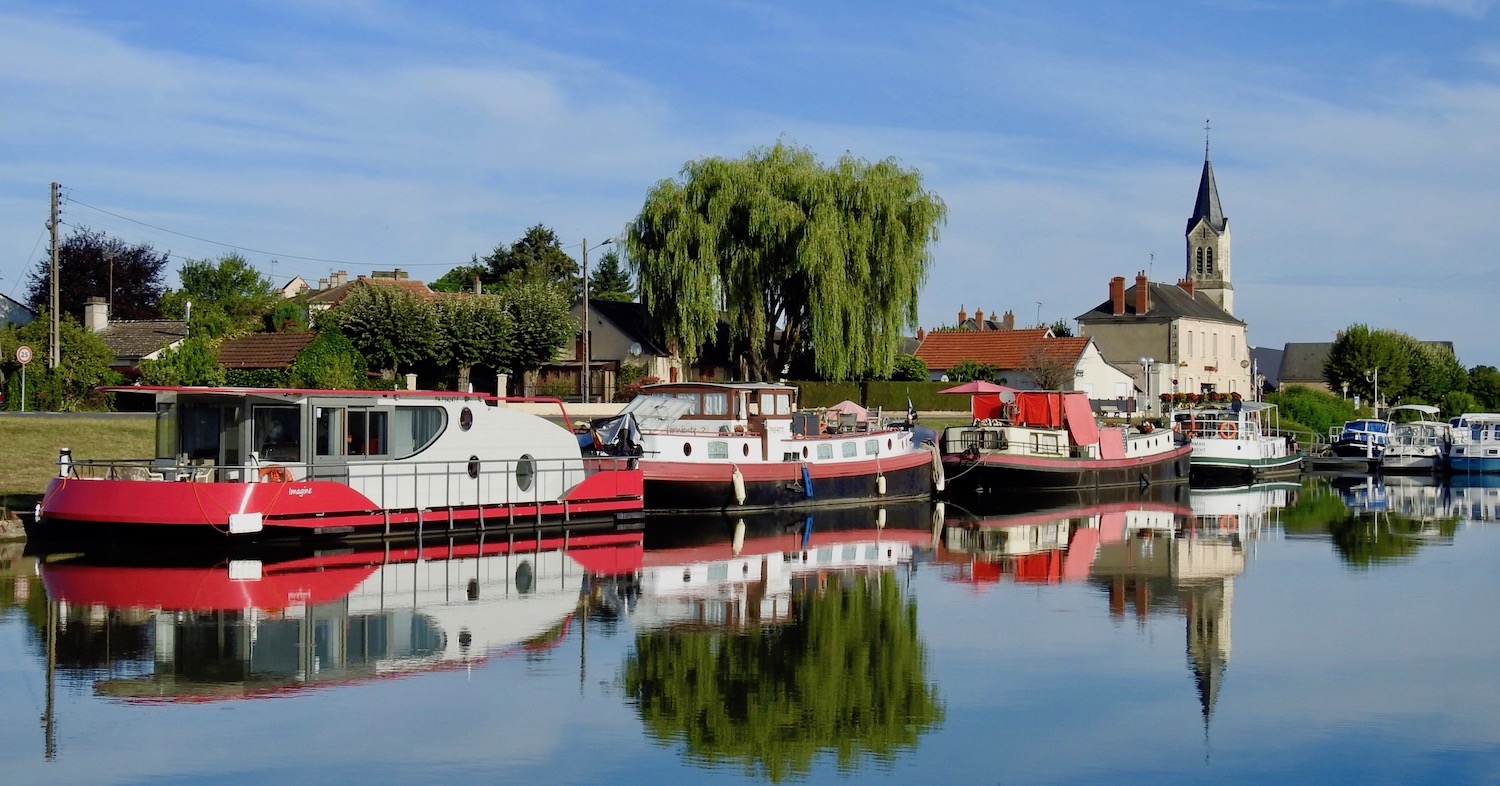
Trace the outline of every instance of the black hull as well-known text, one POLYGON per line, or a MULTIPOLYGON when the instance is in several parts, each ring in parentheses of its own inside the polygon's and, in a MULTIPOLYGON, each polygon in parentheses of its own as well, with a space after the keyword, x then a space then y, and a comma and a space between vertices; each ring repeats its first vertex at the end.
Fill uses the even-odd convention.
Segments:
POLYGON ((644 505, 648 513, 705 512, 709 511, 726 512, 871 503, 894 500, 931 498, 933 485, 931 464, 925 463, 910 468, 884 471, 885 494, 879 494, 876 475, 872 473, 840 477, 813 478, 810 495, 804 481, 799 478, 764 481, 745 480, 745 499, 742 505, 737 501, 732 483, 701 480, 671 480, 646 478, 644 485, 644 505))
POLYGON ((1191 481, 1194 485, 1217 486, 1225 486, 1245 484, 1276 480, 1296 480, 1302 475, 1302 463, 1298 462, 1279 466, 1261 467, 1243 466, 1239 467, 1227 466, 1193 466, 1191 470, 1191 481))
POLYGON ((1188 482, 1191 474, 1190 452, 1184 450, 1175 456, 1161 461, 1125 467, 1095 467, 1083 462, 1068 468, 1037 468, 1010 466, 981 462, 960 462, 948 465, 948 484, 957 492, 973 492, 988 493, 1045 490, 1090 489, 1144 487, 1159 484, 1188 482))

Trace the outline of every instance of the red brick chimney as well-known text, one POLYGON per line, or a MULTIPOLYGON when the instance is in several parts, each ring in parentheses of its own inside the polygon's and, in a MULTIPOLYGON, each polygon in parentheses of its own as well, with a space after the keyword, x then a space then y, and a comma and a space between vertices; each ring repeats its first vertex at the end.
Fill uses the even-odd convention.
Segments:
POLYGON ((1191 297, 1195 295, 1194 283, 1191 278, 1184 278, 1178 281, 1178 286, 1183 290, 1191 297))
POLYGON ((916 338, 919 343, 925 338, 925 331, 923 328, 919 327, 916 333, 916 338))
POLYGON ((1149 310, 1149 290, 1147 277, 1144 271, 1140 271, 1136 277, 1135 300, 1135 309, 1137 316, 1145 315, 1149 310))
POLYGON ((1009 330, 1013 330, 1015 325, 1015 317, 1012 311, 1008 310, 1005 314, 1003 320, 1003 329, 1009 330))
POLYGON ((1116 276, 1111 279, 1109 287, 1109 293, 1111 304, 1112 314, 1117 316, 1123 315, 1125 310, 1124 289, 1124 277, 1116 276))
POLYGON ((958 313, 958 324, 961 326, 966 322, 967 318, 967 313, 962 304, 958 313))
POLYGON ((984 311, 981 309, 977 309, 974 313, 974 318, 977 324, 977 329, 982 331, 987 329, 984 319, 984 311))

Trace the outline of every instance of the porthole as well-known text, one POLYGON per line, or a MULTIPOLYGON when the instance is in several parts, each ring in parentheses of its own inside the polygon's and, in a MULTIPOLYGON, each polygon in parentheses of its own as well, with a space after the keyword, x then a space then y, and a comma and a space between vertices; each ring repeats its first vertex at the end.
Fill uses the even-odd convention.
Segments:
POLYGON ((515 573, 515 585, 518 593, 524 595, 531 594, 534 588, 534 569, 530 560, 523 560, 517 567, 515 573))
POLYGON ((744 456, 748 457, 750 454, 750 448, 748 443, 744 443, 742 446, 742 451, 744 456))
POLYGON ((515 471, 517 487, 522 491, 530 490, 536 470, 534 460, 532 456, 528 454, 524 454, 517 460, 515 471))
POLYGON ((887 444, 887 449, 889 450, 893 449, 893 440, 889 438, 888 437, 887 444))
POLYGON ((480 464, 477 456, 471 455, 467 465, 467 473, 470 478, 477 478, 479 474, 480 464))
POLYGON ((469 407, 464 407, 461 411, 459 421, 460 427, 462 431, 467 431, 472 427, 473 419, 473 413, 469 407))
POLYGON ((802 456, 805 460, 809 455, 809 450, 805 445, 802 449, 802 456))
POLYGON ((690 443, 683 443, 683 456, 690 456, 692 452, 692 447, 690 443))

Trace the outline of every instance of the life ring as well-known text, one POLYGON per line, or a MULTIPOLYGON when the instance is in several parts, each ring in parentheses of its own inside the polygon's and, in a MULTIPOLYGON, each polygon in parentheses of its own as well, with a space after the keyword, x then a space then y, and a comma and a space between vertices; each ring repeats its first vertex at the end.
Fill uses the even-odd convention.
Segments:
POLYGON ((262 467, 258 473, 261 482, 275 482, 284 483, 291 481, 291 476, 288 470, 284 467, 276 465, 262 467))
POLYGON ((1219 434, 1221 438, 1228 439, 1232 439, 1236 438, 1238 430, 1236 424, 1231 422, 1223 422, 1219 428, 1219 434))

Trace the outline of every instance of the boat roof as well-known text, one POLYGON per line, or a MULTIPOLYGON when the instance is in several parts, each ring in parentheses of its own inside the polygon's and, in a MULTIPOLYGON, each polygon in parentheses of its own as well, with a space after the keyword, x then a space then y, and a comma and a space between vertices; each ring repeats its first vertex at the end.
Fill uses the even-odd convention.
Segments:
POLYGON ((234 387, 170 386, 131 385, 127 386, 110 386, 99 388, 105 393, 163 394, 179 394, 234 397, 257 396, 298 397, 316 396, 382 398, 403 398, 479 400, 489 400, 497 398, 489 394, 458 391, 341 389, 267 388, 234 387))
POLYGON ((1460 416, 1460 420, 1468 422, 1495 422, 1500 421, 1500 413, 1491 413, 1483 412, 1481 413, 1465 413, 1460 416))
POLYGON ((1436 406, 1424 404, 1404 404, 1387 408, 1387 416, 1399 411, 1413 411, 1428 415, 1435 415, 1440 412, 1440 408, 1436 406))
POLYGON ((642 391, 653 391, 671 389, 694 388, 702 388, 732 390, 768 390, 794 392, 799 390, 794 386, 779 383, 761 382, 730 382, 708 381, 681 381, 679 382, 664 382, 643 386, 642 391))

